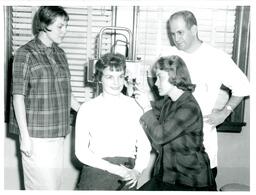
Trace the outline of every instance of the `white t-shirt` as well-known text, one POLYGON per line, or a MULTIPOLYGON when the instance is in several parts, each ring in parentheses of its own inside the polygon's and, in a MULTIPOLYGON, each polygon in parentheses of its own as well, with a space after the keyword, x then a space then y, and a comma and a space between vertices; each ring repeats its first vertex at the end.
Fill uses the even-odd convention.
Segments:
MULTIPOLYGON (((239 68, 233 61, 226 53, 211 46, 203 42, 200 47, 196 51, 192 53, 187 53, 179 50, 173 47, 164 48, 164 52, 161 52, 160 56, 164 56, 177 55, 181 57, 185 62, 188 68, 192 82, 196 86, 195 90, 193 94, 199 104, 202 111, 203 115, 207 115, 211 113, 212 109, 213 109, 219 93, 221 85, 223 84, 232 90, 232 95, 237 96, 249 96, 249 82, 247 78, 239 68)), ((217 133, 216 129, 207 123, 204 123, 204 145, 209 156, 211 164, 211 168, 217 167, 217 153, 218 149, 217 138, 217 133)))
POLYGON ((81 162, 90 166, 105 170, 106 163, 103 162, 102 158, 107 157, 127 157, 136 158, 135 165, 135 169, 141 172, 147 165, 150 157, 151 145, 139 121, 139 120, 142 115, 142 111, 133 98, 121 94, 119 98, 105 98, 102 94, 97 97, 85 103, 81 106, 77 115, 76 123, 75 142, 75 151, 76 155, 81 162))

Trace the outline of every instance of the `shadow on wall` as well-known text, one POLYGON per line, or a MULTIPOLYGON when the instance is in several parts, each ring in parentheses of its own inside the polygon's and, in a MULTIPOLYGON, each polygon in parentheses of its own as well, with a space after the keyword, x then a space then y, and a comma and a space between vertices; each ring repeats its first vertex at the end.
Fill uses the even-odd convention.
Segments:
POLYGON ((22 190, 25 190, 24 184, 23 171, 22 166, 21 155, 20 150, 19 137, 17 135, 11 134, 9 132, 9 128, 8 125, 6 129, 7 133, 6 134, 8 138, 10 138, 14 140, 15 142, 15 153, 17 158, 18 164, 18 174, 19 180, 20 182, 19 181, 20 186, 18 187, 22 190))
MULTIPOLYGON (((72 109, 71 110, 71 115, 70 120, 71 120, 70 122, 72 130, 71 132, 71 136, 70 151, 70 162, 77 171, 78 169, 79 175, 76 180, 75 184, 77 184, 80 179, 80 175, 83 164, 78 160, 75 154, 75 126, 76 116, 77 112, 72 109)), ((76 189, 76 185, 74 188, 76 189)))
POLYGON ((5 100, 6 98, 5 113, 5 121, 7 125, 6 132, 6 136, 11 139, 15 141, 15 154, 17 158, 18 162, 18 175, 19 179, 20 189, 23 190, 25 189, 24 186, 23 170, 22 167, 21 154, 19 149, 20 147, 19 141, 19 137, 16 135, 9 133, 9 118, 10 114, 11 98, 11 92, 12 70, 13 56, 9 59, 8 64, 7 70, 6 85, 6 94, 5 100))

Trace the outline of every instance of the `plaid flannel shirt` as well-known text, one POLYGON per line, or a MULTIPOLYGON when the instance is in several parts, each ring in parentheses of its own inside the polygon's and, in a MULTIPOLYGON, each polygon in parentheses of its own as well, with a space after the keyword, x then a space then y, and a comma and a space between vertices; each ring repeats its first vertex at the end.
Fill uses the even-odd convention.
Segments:
POLYGON ((174 184, 177 183, 194 187, 204 187, 212 185, 214 180, 211 172, 209 159, 203 145, 203 119, 200 108, 192 94, 189 92, 184 92, 182 96, 177 100, 173 102, 170 98, 166 97, 153 105, 153 110, 146 112, 141 118, 141 122, 146 133, 151 138, 152 145, 158 154, 155 164, 154 173, 155 176, 160 176, 163 182, 174 184))
MULTIPOLYGON (((18 49, 14 57, 12 79, 12 95, 24 95, 25 101, 26 117, 28 130, 31 137, 49 138, 56 137, 61 137, 67 135, 70 131, 69 121, 70 117, 71 91, 70 78, 70 74, 66 57, 64 51, 54 43, 53 43, 52 47, 46 47, 37 37, 18 49)), ((10 127, 9 129, 11 133, 19 134, 19 130, 13 109, 13 105, 11 103, 10 122, 10 127)))

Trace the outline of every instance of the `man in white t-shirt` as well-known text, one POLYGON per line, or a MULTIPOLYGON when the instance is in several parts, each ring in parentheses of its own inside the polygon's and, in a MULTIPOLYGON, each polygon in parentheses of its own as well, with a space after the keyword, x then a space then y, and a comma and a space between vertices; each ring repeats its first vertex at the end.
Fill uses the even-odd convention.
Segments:
POLYGON ((226 53, 210 46, 199 39, 198 34, 197 22, 195 16, 189 11, 180 11, 171 15, 170 19, 168 21, 168 30, 171 36, 171 40, 174 44, 175 47, 169 47, 161 52, 161 56, 170 55, 179 55, 185 62, 189 70, 192 81, 196 86, 195 90, 193 94, 200 105, 204 118, 204 145, 209 156, 212 170, 215 177, 217 176, 217 152, 218 148, 217 141, 217 134, 216 127, 224 121, 232 112, 242 100, 244 97, 249 95, 249 82, 247 78, 238 67, 226 53), (229 88, 233 92, 223 109, 219 110, 214 109, 214 106, 217 99, 222 84, 229 88))

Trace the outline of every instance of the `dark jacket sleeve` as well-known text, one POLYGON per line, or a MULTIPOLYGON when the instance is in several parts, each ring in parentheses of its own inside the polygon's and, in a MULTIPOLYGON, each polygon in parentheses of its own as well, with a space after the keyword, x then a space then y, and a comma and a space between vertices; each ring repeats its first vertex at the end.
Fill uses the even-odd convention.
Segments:
POLYGON ((155 115, 152 110, 151 110, 147 112, 142 116, 140 120, 143 127, 146 133, 155 144, 159 144, 159 145, 167 143, 173 140, 183 133, 185 131, 189 131, 193 129, 193 125, 197 122, 200 116, 200 111, 198 106, 192 102, 187 102, 187 103, 180 105, 176 110, 169 114, 162 124, 159 121, 155 115))
POLYGON ((160 114, 164 103, 166 100, 167 99, 163 98, 161 99, 156 101, 152 101, 150 102, 152 107, 152 110, 157 119, 159 119, 160 114))

